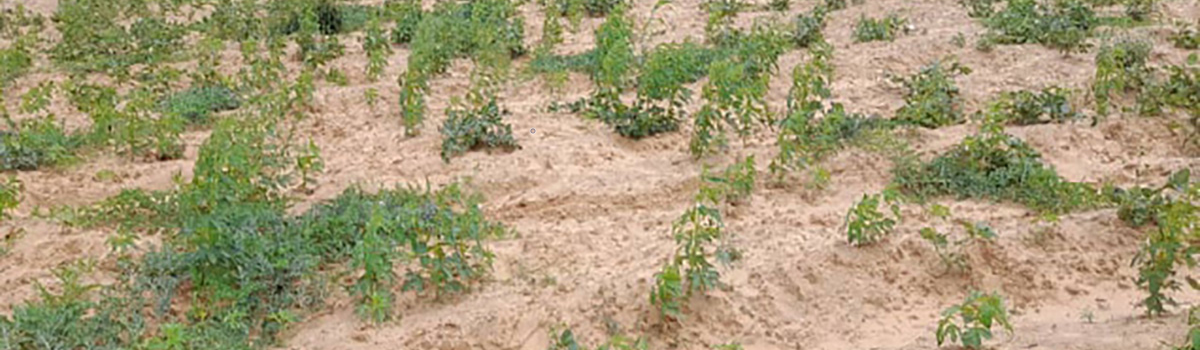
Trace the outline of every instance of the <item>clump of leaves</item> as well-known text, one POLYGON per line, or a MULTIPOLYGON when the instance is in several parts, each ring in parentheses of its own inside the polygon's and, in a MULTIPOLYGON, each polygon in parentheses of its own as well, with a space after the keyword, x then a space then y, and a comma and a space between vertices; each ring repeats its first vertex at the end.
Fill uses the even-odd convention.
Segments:
POLYGON ((1049 87, 1037 92, 1025 90, 1004 93, 995 101, 991 105, 987 113, 987 118, 996 123, 1018 125, 1027 125, 1051 123, 1061 123, 1081 119, 1085 116, 1076 110, 1070 103, 1070 91, 1057 87, 1049 87))
POLYGON ((215 85, 213 86, 196 86, 170 96, 160 102, 165 114, 172 117, 181 118, 193 124, 202 124, 207 122, 212 113, 235 109, 241 106, 241 98, 230 89, 224 86, 215 85))
POLYGON ((414 0, 388 0, 384 3, 383 10, 384 16, 395 23, 390 33, 391 42, 398 44, 405 44, 410 43, 414 36, 418 26, 424 15, 420 1, 414 0))
POLYGON ((21 199, 21 195, 20 194, 23 188, 21 181, 14 176, 6 178, 3 182, 0 182, 0 220, 9 219, 11 216, 9 212, 19 206, 21 199))
POLYGON ((983 349, 983 340, 988 340, 993 337, 992 328, 998 325, 1011 334, 1012 327, 1009 321, 1008 310, 1001 295, 997 293, 986 294, 973 290, 962 303, 948 308, 942 312, 942 318, 935 333, 938 347, 947 341, 952 343, 961 340, 961 344, 968 349, 983 349))
POLYGON ((470 57, 477 66, 500 72, 506 71, 511 58, 524 54, 523 37, 523 22, 517 13, 515 4, 508 0, 482 0, 463 3, 439 2, 431 12, 423 14, 411 39, 407 70, 400 78, 401 93, 400 97, 401 113, 408 135, 416 135, 416 130, 423 122, 425 109, 424 96, 430 78, 445 71, 453 58, 470 57))
POLYGON ((707 167, 702 171, 701 179, 711 185, 702 186, 701 191, 705 192, 700 196, 710 198, 718 198, 730 203, 738 203, 748 199, 753 189, 757 173, 753 156, 750 156, 729 166, 721 174, 710 174, 707 167))
POLYGON ((972 69, 960 64, 952 58, 936 61, 929 65, 923 67, 911 77, 894 79, 904 85, 907 92, 905 98, 905 105, 896 111, 894 120, 899 123, 914 125, 929 128, 934 128, 961 123, 964 119, 962 110, 960 92, 954 81, 955 76, 970 74, 972 69))
MULTIPOLYGON (((1125 217, 1133 221, 1144 220, 1146 216, 1152 218, 1156 226, 1141 245, 1138 253, 1131 262, 1131 266, 1138 268, 1139 274, 1135 281, 1138 287, 1146 291, 1149 295, 1138 305, 1145 308, 1148 315, 1158 315, 1166 312, 1166 307, 1177 303, 1167 292, 1180 289, 1181 284, 1176 276, 1180 266, 1191 268, 1196 266, 1195 256, 1200 252, 1200 247, 1195 244, 1196 227, 1200 226, 1200 204, 1200 187, 1190 180, 1190 172, 1183 170, 1173 174, 1167 184, 1159 191, 1169 191, 1170 195, 1147 207, 1147 214, 1139 216, 1137 211, 1125 210, 1125 217)), ((1196 289, 1199 284, 1190 276, 1185 276, 1188 285, 1196 289)), ((1129 208, 1126 203, 1122 203, 1122 209, 1129 208)))
POLYGON ((885 41, 893 41, 901 31, 907 31, 906 27, 907 19, 902 18, 895 14, 891 14, 881 19, 868 18, 861 15, 855 26, 854 37, 856 42, 885 41))
POLYGON ((1039 153, 1020 139, 1004 133, 999 125, 985 124, 979 133, 968 137, 952 149, 927 163, 900 164, 893 172, 895 185, 905 193, 919 198, 952 195, 962 198, 986 198, 1020 203, 1045 214, 1055 214, 1102 205, 1102 199, 1097 190, 1088 184, 1070 182, 1063 179, 1051 168, 1043 163, 1039 153))
POLYGON ((0 49, 0 87, 5 87, 14 80, 22 76, 32 67, 33 63, 31 52, 19 42, 12 47, 4 49, 0 49))
MULTIPOLYGON (((1091 36, 1092 31, 1099 21, 1091 8, 1079 0, 1068 0, 1040 3, 1036 0, 1008 0, 1003 9, 988 14, 982 21, 989 31, 983 41, 1001 44, 1017 44, 1038 43, 1067 52, 1079 51, 1087 48, 1086 39, 1091 36)), ((993 6, 987 1, 972 1, 980 5, 971 5, 972 13, 983 17, 993 6)))
POLYGON ((56 62, 70 68, 87 72, 103 72, 120 77, 127 76, 129 67, 136 64, 149 64, 173 59, 181 51, 185 30, 182 26, 168 22, 163 11, 155 11, 145 3, 131 3, 126 6, 113 6, 106 0, 68 0, 59 3, 53 18, 56 28, 63 38, 50 51, 50 57, 56 62), (118 22, 123 18, 138 18, 128 25, 118 22))
POLYGON ((799 63, 792 70, 792 84, 787 99, 787 109, 785 117, 778 122, 781 129, 777 139, 780 150, 779 155, 771 161, 770 168, 772 173, 781 178, 787 170, 802 170, 840 149, 849 140, 854 139, 868 130, 884 126, 882 120, 849 113, 839 104, 833 104, 829 109, 824 109, 824 101, 832 95, 828 86, 832 77, 832 46, 822 41, 810 47, 811 57, 807 61, 799 63))
POLYGON ((1170 35, 1169 40, 1174 44, 1176 48, 1194 50, 1200 48, 1200 21, 1195 25, 1183 23, 1178 25, 1176 31, 1170 35))
POLYGON ((995 11, 994 4, 1001 0, 959 0, 960 4, 968 8, 968 16, 974 18, 989 18, 995 11))
POLYGON ((800 13, 793 20, 794 26, 791 37, 793 45, 797 47, 809 47, 815 43, 824 41, 823 31, 825 26, 826 7, 816 7, 808 14, 800 13))
POLYGON ((44 166, 51 166, 64 163, 75 158, 75 151, 82 143, 78 136, 69 134, 63 130, 62 125, 51 116, 26 119, 16 122, 5 116, 5 121, 8 127, 8 131, 0 133, 0 170, 34 170, 44 166))
POLYGON ((1151 70, 1147 65, 1147 61, 1152 45, 1149 41, 1139 40, 1122 39, 1110 44, 1102 46, 1095 59, 1097 68, 1096 73, 1092 86, 1092 92, 1095 99, 1098 113, 1106 116, 1109 107, 1114 103, 1110 102, 1114 96, 1141 89, 1150 80, 1151 70))
POLYGON ((441 129, 443 140, 441 155, 444 162, 449 162, 450 158, 481 147, 490 148, 499 148, 511 150, 519 147, 513 135, 511 125, 503 122, 503 116, 508 114, 507 110, 501 109, 494 94, 485 96, 476 92, 472 92, 468 102, 456 101, 453 106, 447 109, 447 118, 441 129))
POLYGON ((860 201, 850 208, 845 217, 845 225, 848 242, 852 245, 857 246, 867 245, 876 242, 893 231, 895 225, 901 217, 899 204, 901 203, 900 192, 889 188, 882 193, 871 195, 864 194, 860 201), (889 207, 891 216, 885 214, 878 209, 881 204, 885 204, 889 207))

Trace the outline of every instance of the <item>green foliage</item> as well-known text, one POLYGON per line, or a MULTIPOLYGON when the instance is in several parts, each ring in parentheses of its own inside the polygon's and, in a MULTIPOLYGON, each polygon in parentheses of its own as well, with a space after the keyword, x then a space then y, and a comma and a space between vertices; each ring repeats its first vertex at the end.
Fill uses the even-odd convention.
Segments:
POLYGON ((824 42, 824 37, 823 32, 825 25, 826 7, 817 7, 809 14, 798 14, 793 20, 794 26, 791 37, 793 45, 797 47, 809 47, 815 44, 824 42))
POLYGON ((893 182, 902 192, 919 198, 952 195, 962 198, 984 198, 1021 203, 1030 208, 1046 214, 1056 214, 1102 205, 1103 201, 1098 192, 1089 184, 1069 182, 1063 179, 1051 168, 1043 163, 1039 153, 1020 139, 1004 133, 999 126, 986 123, 980 133, 968 137, 952 149, 926 163, 899 164, 893 172, 893 182))
POLYGON ((701 187, 701 197, 708 198, 712 202, 718 202, 723 201, 731 203, 738 203, 747 200, 753 190, 757 173, 754 161, 754 156, 749 156, 743 160, 736 162, 728 167, 720 174, 715 175, 709 173, 707 167, 702 172, 701 179, 707 183, 701 187))
POLYGON ((0 87, 5 87, 14 80, 24 75, 32 67, 33 63, 31 52, 19 42, 12 47, 4 49, 0 49, 0 87))
POLYGON ((59 3, 53 18, 57 30, 62 35, 61 39, 50 52, 50 57, 56 62, 69 68, 90 72, 103 72, 118 76, 126 75, 130 66, 137 64, 147 64, 171 59, 175 53, 182 52, 183 37, 186 31, 182 26, 169 23, 163 13, 155 12, 144 2, 130 2, 121 6, 115 6, 104 0, 66 0, 59 3), (138 18, 130 24, 118 23, 121 18, 138 18))
POLYGON ((365 34, 362 40, 362 46, 367 55, 368 61, 366 69, 366 74, 369 80, 376 81, 388 64, 388 58, 392 53, 392 49, 390 43, 383 30, 379 11, 372 11, 369 16, 366 26, 365 34))
POLYGON ((868 18, 861 15, 855 26, 854 33, 855 42, 886 41, 893 41, 900 31, 907 31, 906 26, 907 20, 894 14, 890 14, 884 18, 880 19, 868 18))
POLYGON ((990 105, 986 117, 992 122, 1003 124, 1020 125, 1029 125, 1051 123, 1061 123, 1081 119, 1085 116, 1076 110, 1070 103, 1070 91, 1056 87, 1050 87, 1037 92, 1025 90, 1003 93, 990 105))
POLYGON ((188 89, 174 94, 164 99, 160 102, 163 113, 171 117, 180 118, 192 124, 206 124, 212 113, 235 109, 241 106, 241 98, 227 87, 218 85, 212 86, 194 86, 188 89))
POLYGON ((701 176, 701 187, 696 197, 696 202, 672 223, 671 232, 677 246, 672 256, 654 276, 654 283, 650 295, 650 301, 658 310, 661 317, 668 321, 679 321, 683 319, 683 306, 695 292, 703 292, 725 286, 720 280, 720 275, 710 258, 729 266, 741 254, 727 245, 712 246, 725 238, 724 224, 719 207, 722 201, 735 202, 746 200, 752 190, 756 175, 753 156, 727 167, 721 176, 711 176, 705 168, 701 176))
POLYGON ((954 81, 955 76, 970 74, 972 69, 959 64, 955 59, 944 59, 923 67, 915 74, 908 78, 895 78, 906 88, 905 105, 896 111, 894 119, 898 123, 914 125, 929 128, 934 128, 961 123, 964 118, 962 110, 960 92, 954 81))
POLYGON ((1001 0, 959 0, 960 4, 968 9, 968 16, 974 18, 987 18, 991 16, 995 13, 994 4, 1001 0))
POLYGON ((525 54, 523 39, 523 22, 517 14, 515 4, 507 0, 479 0, 464 3, 448 2, 438 3, 431 12, 422 15, 411 40, 407 71, 400 79, 401 92, 400 97, 401 113, 408 135, 415 135, 424 118, 425 105, 424 94, 428 87, 428 79, 437 74, 444 72, 454 58, 469 57, 479 66, 500 72, 505 72, 511 58, 525 54))
POLYGON ((443 160, 448 163, 450 158, 480 147, 512 149, 519 148, 513 135, 511 125, 504 123, 503 118, 509 112, 500 108, 495 96, 486 96, 478 95, 468 99, 468 103, 464 104, 460 101, 446 111, 447 118, 441 129, 443 140, 441 154, 443 160))
POLYGON ((7 117, 5 119, 9 131, 0 133, 0 170, 34 170, 44 166, 53 166, 67 162, 75 158, 75 151, 81 144, 80 138, 64 131, 62 125, 51 116, 39 118, 30 118, 15 122, 7 117))
POLYGON ((1196 136, 1200 136, 1200 56, 1194 54, 1189 56, 1188 62, 1182 65, 1170 65, 1152 72, 1140 90, 1137 99, 1138 112, 1143 115, 1158 115, 1171 110, 1190 114, 1190 125, 1184 126, 1192 128, 1187 139, 1194 143, 1200 141, 1196 136))
POLYGON ((395 23, 390 36, 392 42, 398 44, 405 44, 411 42, 424 15, 420 1, 412 0, 387 0, 384 4, 384 13, 386 17, 395 23))
POLYGON ((1183 23, 1178 25, 1176 31, 1171 34, 1169 38, 1176 48, 1194 50, 1200 48, 1200 21, 1195 25, 1183 23))
POLYGON ((845 219, 845 224, 848 242, 856 247, 870 244, 891 233, 900 218, 900 194, 891 188, 880 194, 870 195, 864 194, 861 200, 854 205, 847 213, 845 219), (879 205, 886 203, 890 208, 891 217, 879 211, 879 205))
POLYGON ((0 220, 4 220, 10 218, 11 216, 9 212, 19 206, 21 199, 21 192, 23 188, 21 181, 14 176, 11 176, 0 183, 0 220))
MULTIPOLYGON (((1126 214, 1121 218, 1136 224, 1151 219, 1157 226, 1145 239, 1136 255, 1131 262, 1131 266, 1138 268, 1139 274, 1135 281, 1138 287, 1146 291, 1149 295, 1138 305, 1145 308, 1148 315, 1159 315, 1166 312, 1166 307, 1177 303, 1166 293, 1180 289, 1180 282, 1177 276, 1177 266, 1192 268, 1196 266, 1195 256, 1200 253, 1200 246, 1195 245, 1196 237, 1196 227, 1200 226, 1200 203, 1200 186, 1190 180, 1190 171, 1183 170, 1173 174, 1167 184, 1161 188, 1154 190, 1156 199, 1151 203, 1140 207, 1130 206, 1128 201, 1121 203, 1121 213, 1126 214), (1164 197, 1164 192, 1171 194, 1164 197)), ((1188 285, 1200 290, 1200 284, 1190 276, 1185 276, 1188 285)))
POLYGON ((992 328, 997 325, 1011 333, 1012 327, 1008 318, 1008 311, 1001 296, 997 293, 986 294, 973 290, 967 297, 962 304, 952 306, 943 311, 936 332, 937 343, 939 347, 948 340, 951 343, 961 340, 961 344, 967 349, 983 349, 983 340, 988 340, 993 337, 992 328))
POLYGON ((1151 42, 1136 40, 1121 40, 1101 47, 1095 59, 1097 68, 1092 87, 1092 92, 1096 102, 1097 112, 1101 115, 1107 115, 1109 107, 1113 104, 1112 100, 1113 96, 1139 90, 1145 85, 1150 77, 1151 71, 1146 62, 1152 47, 1151 42))
POLYGON ((1079 0, 1068 0, 1040 3, 1036 0, 1009 0, 1002 10, 992 12, 991 1, 975 0, 970 7, 975 16, 984 17, 983 24, 989 31, 983 40, 1000 44, 1021 44, 1038 43, 1067 52, 1080 51, 1088 47, 1085 41, 1092 33, 1099 21, 1092 9, 1079 0))
POLYGON ((756 24, 749 33, 732 32, 738 38, 732 56, 715 62, 708 67, 708 81, 701 92, 706 104, 695 114, 694 130, 690 144, 691 153, 697 157, 712 153, 718 148, 724 148, 727 144, 725 129, 731 129, 744 139, 755 132, 756 125, 773 125, 773 116, 765 99, 769 88, 770 74, 776 70, 778 57, 783 53, 789 40, 785 32, 768 25, 756 24))

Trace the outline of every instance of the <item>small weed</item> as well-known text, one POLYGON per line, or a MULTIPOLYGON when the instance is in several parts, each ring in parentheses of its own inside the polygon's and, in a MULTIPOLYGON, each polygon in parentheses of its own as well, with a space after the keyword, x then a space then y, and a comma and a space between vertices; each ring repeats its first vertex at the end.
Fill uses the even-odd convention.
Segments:
POLYGON ((11 216, 10 212, 18 206, 19 206, 21 199, 21 192, 23 188, 22 182, 14 176, 6 178, 3 182, 0 182, 0 220, 6 220, 12 217, 11 216))
POLYGON ((967 349, 983 349, 983 340, 988 340, 993 337, 992 328, 997 325, 1011 333, 1012 327, 1008 318, 1008 310, 1004 304, 1004 300, 998 293, 986 294, 974 291, 968 295, 962 304, 955 305, 943 311, 936 332, 937 343, 939 347, 948 340, 951 343, 961 340, 961 344, 967 349))
POLYGON ((500 108, 495 97, 479 95, 471 98, 466 104, 460 101, 446 111, 447 118, 441 129, 443 140, 441 155, 443 160, 447 162, 453 157, 480 147, 493 148, 514 149, 519 148, 513 135, 511 126, 503 122, 503 118, 508 112, 500 108))
POLYGON ((235 109, 241 106, 241 98, 229 88, 217 85, 218 86, 197 86, 172 95, 160 102, 161 108, 167 116, 185 119, 191 124, 203 124, 207 123, 212 113, 235 109))
MULTIPOLYGON (((1176 48, 1192 50, 1200 48, 1200 22, 1194 25, 1185 23, 1179 24, 1175 32, 1170 35, 1169 40, 1173 43, 1176 48)), ((3 62, 1 58, 0 62, 3 62)))
POLYGON ((885 41, 893 41, 901 31, 907 32, 907 20, 894 14, 891 14, 881 19, 868 18, 864 16, 860 17, 855 27, 854 36, 856 42, 885 41))
POLYGON ((960 92, 954 81, 955 76, 969 74, 972 70, 952 59, 944 59, 923 67, 911 77, 894 79, 902 84, 906 89, 905 105, 896 111, 894 120, 899 123, 919 126, 929 128, 934 128, 961 123, 964 119, 962 110, 960 92))
POLYGON ((845 224, 847 236, 849 243, 855 246, 862 246, 876 242, 883 237, 891 233, 900 218, 900 194, 894 190, 889 189, 880 194, 870 195, 864 194, 861 200, 852 207, 846 215, 845 224), (879 211, 880 204, 887 204, 890 209, 891 217, 879 211))
POLYGON ((1060 123, 1082 119, 1084 115, 1076 110, 1071 104, 1069 91, 1056 87, 1050 87, 1037 92, 1024 90, 1013 92, 1005 92, 995 101, 991 104, 987 113, 987 117, 991 122, 1015 125, 1028 125, 1052 123, 1060 123))
POLYGON ((1093 96, 1096 102, 1097 112, 1101 115, 1107 115, 1109 107, 1114 103, 1110 102, 1114 96, 1141 89, 1149 81, 1151 72, 1147 65, 1147 61, 1152 45, 1149 41, 1126 40, 1120 40, 1114 43, 1101 47, 1095 59, 1097 68, 1092 87, 1093 96))

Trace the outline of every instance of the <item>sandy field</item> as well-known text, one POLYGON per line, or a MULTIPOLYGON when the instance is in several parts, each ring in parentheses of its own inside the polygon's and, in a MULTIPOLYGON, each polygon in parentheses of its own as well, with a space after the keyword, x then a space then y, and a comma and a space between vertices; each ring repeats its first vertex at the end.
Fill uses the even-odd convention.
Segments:
MULTIPOLYGON (((690 121, 680 131, 637 141, 620 137, 604 124, 567 113, 548 112, 548 104, 584 98, 593 86, 587 77, 573 74, 561 89, 551 89, 539 79, 514 77, 500 95, 521 148, 511 153, 471 152, 446 164, 439 158, 441 111, 469 85, 470 62, 456 62, 447 73, 431 81, 428 116, 420 135, 406 138, 398 113, 396 77, 403 72, 408 50, 398 45, 382 79, 370 84, 363 73, 367 63, 356 33, 343 39, 347 53, 332 64, 348 74, 348 87, 319 82, 314 111, 299 129, 319 145, 326 164, 315 189, 295 210, 335 196, 351 185, 384 186, 465 179, 486 196, 486 216, 513 228, 519 234, 489 243, 496 256, 493 273, 471 293, 437 301, 403 292, 396 302, 398 321, 369 325, 355 316, 353 299, 338 290, 324 309, 312 310, 285 336, 284 349, 546 349, 551 327, 568 324, 585 344, 598 344, 612 327, 650 339, 651 348, 703 349, 734 341, 749 349, 934 349, 938 314, 974 289, 1001 291, 1011 308, 1014 331, 988 342, 998 349, 1064 349, 1097 350, 1158 349, 1181 342, 1187 330, 1183 309, 1200 298, 1196 293, 1177 293, 1182 305, 1171 315, 1148 319, 1135 304, 1145 295, 1133 283, 1138 271, 1129 265, 1144 234, 1123 224, 1112 209, 1065 215, 1055 224, 1039 222, 1035 213, 1016 204, 940 199, 957 217, 990 223, 999 235, 993 247, 971 251, 972 274, 943 274, 938 257, 916 232, 925 225, 950 229, 911 206, 894 233, 878 244, 858 249, 847 244, 842 229, 844 213, 865 193, 877 193, 889 182, 891 165, 885 156, 851 147, 824 162, 833 179, 826 189, 808 188, 796 182, 770 186, 765 165, 778 152, 773 131, 760 134, 722 154, 697 162, 687 151, 690 121), (761 178, 750 200, 726 212, 731 241, 745 257, 721 273, 730 288, 692 299, 683 326, 664 330, 648 297, 655 273, 674 248, 670 223, 692 203, 703 162, 721 166, 745 155, 757 155, 761 178), (370 108, 362 97, 367 88, 379 89, 380 103, 370 108)), ((856 112, 889 116, 903 104, 903 89, 888 77, 910 74, 928 62, 953 54, 975 72, 957 79, 968 111, 975 111, 1000 92, 1058 86, 1079 90, 1077 103, 1090 115, 1093 104, 1085 97, 1095 71, 1094 52, 1067 55, 1039 45, 1002 45, 987 53, 973 49, 975 37, 986 30, 953 0, 868 0, 830 15, 825 34, 835 48, 834 100, 856 112), (890 42, 854 43, 852 29, 859 16, 880 17, 890 12, 905 16, 914 30, 890 42), (960 32, 968 39, 965 48, 954 45, 950 39, 960 32)), ((128 188, 170 189, 175 173, 189 174, 206 131, 186 133, 186 158, 153 164, 97 153, 70 167, 16 173, 26 187, 23 204, 0 229, 23 228, 7 254, 0 256, 0 314, 8 314, 14 304, 36 297, 34 282, 53 284, 50 268, 79 258, 111 259, 105 242, 113 232, 69 228, 34 215, 35 208, 94 203, 128 188), (118 175, 113 178, 95 176, 106 169, 118 175)), ((1169 125, 1184 117, 1152 118, 1115 114, 1100 122, 1012 127, 1007 131, 1031 143, 1066 180, 1123 185, 1161 184, 1172 171, 1187 168, 1200 172, 1200 158, 1181 147, 1182 139, 1169 125)), ((655 13, 663 34, 651 36, 648 44, 702 40, 706 15, 697 0, 677 0, 655 13)), ((904 132, 903 137, 926 158, 939 153, 976 131, 977 124, 904 132)), ((1165 40, 1168 24, 1123 30, 1155 41, 1151 64, 1179 64, 1188 55, 1165 40)), ((802 49, 782 55, 769 97, 772 108, 783 110, 792 67, 806 58, 802 49)), ((604 19, 589 18, 559 46, 560 53, 581 53, 594 45, 592 32, 604 19)), ((1164 1, 1160 21, 1200 18, 1200 0, 1164 1)), ((12 110, 23 93, 45 79, 66 79, 44 69, 19 79, 4 95, 12 110)), ((541 9, 529 2, 521 6, 529 45, 536 43, 541 32, 541 9)), ((88 118, 57 100, 50 109, 74 128, 86 125, 88 118)), ((49 16, 56 6, 54 0, 26 0, 31 8, 49 16)), ((635 0, 634 19, 645 22, 653 1, 635 0)), ((788 17, 811 9, 817 1, 793 1, 788 17)), ((738 18, 739 25, 776 14, 750 11, 738 18)), ((232 72, 240 54, 232 44, 227 54, 232 72)), ((704 80, 689 86, 698 92, 704 80)))

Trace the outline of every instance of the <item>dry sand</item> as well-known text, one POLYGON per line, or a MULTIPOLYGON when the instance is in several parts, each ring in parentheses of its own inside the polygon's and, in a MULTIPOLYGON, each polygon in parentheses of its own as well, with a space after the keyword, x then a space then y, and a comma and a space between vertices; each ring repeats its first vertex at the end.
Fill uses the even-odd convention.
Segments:
MULTIPOLYGON (((893 236, 865 249, 848 246, 840 229, 844 213, 862 194, 878 192, 890 180, 887 158, 860 150, 847 150, 824 163, 834 177, 826 190, 760 184, 750 201, 727 212, 728 229, 745 259, 721 273, 731 288, 692 300, 681 328, 662 330, 648 299, 653 274, 674 248, 668 226, 691 202, 701 165, 687 153, 688 129, 638 142, 622 138, 600 123, 545 111, 549 102, 573 100, 589 93, 590 81, 574 75, 560 91, 552 91, 539 81, 514 79, 501 96, 521 149, 512 153, 472 152, 447 164, 439 158, 441 111, 467 88, 470 63, 460 62, 430 84, 428 118, 419 137, 406 138, 397 113, 395 78, 402 72, 408 50, 398 47, 383 78, 372 84, 364 78, 365 58, 356 35, 343 39, 347 54, 333 63, 350 77, 349 87, 319 82, 315 112, 300 128, 320 146, 327 166, 318 187, 299 207, 333 197, 352 184, 387 186, 468 178, 488 199, 485 208, 490 217, 514 228, 520 235, 490 243, 497 257, 492 276, 469 294, 437 301, 403 292, 396 303, 399 321, 372 327, 356 318, 350 298, 336 294, 328 307, 313 311, 289 332, 283 346, 292 349, 546 349, 550 327, 568 323, 587 344, 599 343, 611 323, 631 334, 649 336, 653 348, 707 349, 716 344, 739 341, 747 349, 933 349, 938 314, 973 289, 1002 291, 1012 308, 1015 333, 989 342, 999 349, 1157 349, 1183 340, 1186 328, 1183 314, 1147 319, 1134 305, 1144 294, 1132 284, 1136 271, 1128 266, 1142 234, 1121 224, 1112 209, 1068 215, 1055 224, 1038 223, 1035 214, 1016 205, 943 200, 957 217, 989 222, 1000 235, 994 247, 971 250, 972 275, 943 275, 937 257, 916 232, 926 224, 949 230, 911 208, 893 236), (373 108, 364 102, 365 89, 378 88, 381 101, 373 108)), ((971 111, 999 92, 1056 85, 1086 91, 1094 71, 1093 53, 1068 55, 1037 45, 1000 46, 988 54, 971 48, 982 27, 952 0, 868 0, 831 14, 826 34, 836 49, 835 99, 854 111, 888 116, 903 103, 901 91, 888 77, 909 74, 932 60, 953 54, 975 72, 957 80, 971 111), (877 17, 894 12, 908 18, 915 30, 893 42, 852 43, 852 25, 862 15, 877 17), (962 32, 968 40, 965 49, 952 44, 951 37, 962 32)), ((35 296, 34 282, 54 284, 48 268, 87 256, 106 260, 108 231, 71 229, 30 215, 34 208, 92 203, 127 188, 168 189, 175 173, 189 174, 205 132, 190 132, 186 160, 146 163, 97 154, 70 168, 18 173, 27 189, 16 219, 1 225, 26 231, 0 259, 0 313, 35 296), (103 169, 117 173, 115 180, 95 176, 103 169)), ((1010 132, 1032 143, 1066 179, 1127 185, 1162 183, 1171 170, 1200 168, 1196 155, 1185 153, 1168 125, 1179 118, 1148 119, 1115 115, 1093 127, 1086 123, 1009 128, 1010 132)), ((651 36, 650 43, 702 39, 705 16, 696 0, 680 0, 657 12, 664 34, 651 36)), ((971 125, 908 134, 913 147, 927 156, 948 148, 975 130, 971 125)), ((742 155, 758 155, 760 173, 776 150, 773 133, 764 133, 707 162, 722 165, 742 155)), ((803 51, 783 55, 769 95, 773 108, 783 108, 791 67, 803 60, 803 51)), ((1171 47, 1163 38, 1161 25, 1131 31, 1155 39, 1154 64, 1180 63, 1188 53, 1171 47)), ((584 51, 592 46, 591 30, 602 20, 589 18, 560 48, 563 53, 584 51)), ((1175 19, 1200 18, 1200 2, 1166 1, 1162 16, 1175 19)), ((540 35, 541 17, 535 4, 522 6, 530 44, 540 35)), ((10 106, 47 74, 38 72, 3 93, 10 106)), ((62 106, 55 112, 70 125, 86 125, 87 117, 62 106)), ((637 22, 644 22, 653 2, 637 1, 637 22)), ((815 0, 792 2, 792 14, 812 8, 815 0)), ((32 8, 49 14, 55 2, 34 0, 32 8)), ((771 13, 752 13, 739 17, 739 25, 771 13)), ((1178 298, 1186 304, 1200 299, 1186 292, 1178 298)))

